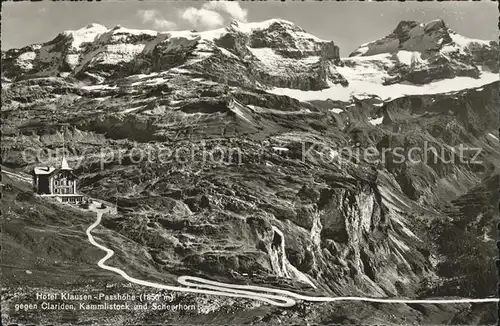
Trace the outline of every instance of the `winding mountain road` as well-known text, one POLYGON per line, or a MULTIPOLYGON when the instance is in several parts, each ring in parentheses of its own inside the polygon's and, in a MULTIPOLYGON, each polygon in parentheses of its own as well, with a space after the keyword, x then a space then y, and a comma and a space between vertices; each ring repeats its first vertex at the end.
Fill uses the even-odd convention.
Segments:
POLYGON ((95 222, 87 228, 86 233, 91 244, 106 252, 106 255, 96 264, 101 268, 118 274, 128 281, 136 284, 159 289, 182 292, 196 293, 221 296, 253 299, 265 302, 276 306, 287 307, 295 305, 297 301, 324 302, 351 301, 357 301, 379 303, 396 303, 409 304, 413 303, 426 304, 446 304, 469 303, 495 303, 500 301, 499 298, 471 298, 449 299, 395 299, 360 297, 319 297, 302 295, 291 291, 265 287, 249 285, 241 285, 224 283, 191 276, 181 276, 176 280, 186 287, 167 285, 138 279, 131 276, 121 269, 107 265, 104 263, 113 256, 114 251, 98 243, 93 237, 91 232, 100 224, 102 217, 102 213, 97 211, 97 218, 95 222))
MULTIPOLYGON (((114 251, 98 243, 92 234, 93 230, 100 225, 104 211, 96 211, 97 217, 96 221, 87 228, 86 234, 90 243, 96 247, 106 252, 106 255, 98 261, 97 265, 102 269, 110 271, 119 275, 129 282, 140 285, 153 288, 179 292, 204 294, 257 300, 281 307, 289 307, 295 305, 298 301, 321 302, 356 301, 377 303, 402 304, 448 304, 471 303, 495 303, 500 302, 500 298, 470 298, 448 299, 396 299, 361 297, 322 297, 308 296, 285 290, 259 286, 231 284, 213 281, 197 277, 187 276, 181 276, 176 280, 185 287, 168 285, 138 279, 131 276, 121 269, 107 265, 104 263, 114 255, 114 251)), ((1 172, 25 182, 31 182, 31 178, 16 173, 5 171, 3 168, 1 172)))

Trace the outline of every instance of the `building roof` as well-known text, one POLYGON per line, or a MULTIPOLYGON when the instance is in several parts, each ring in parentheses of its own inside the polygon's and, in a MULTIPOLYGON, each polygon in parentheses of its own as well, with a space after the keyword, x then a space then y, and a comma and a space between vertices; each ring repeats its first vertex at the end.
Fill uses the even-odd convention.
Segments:
POLYGON ((35 167, 34 169, 34 173, 37 175, 48 175, 55 171, 56 169, 53 167, 35 167))
POLYGON ((56 171, 63 171, 61 170, 67 171, 71 171, 73 170, 69 165, 65 157, 63 157, 60 168, 50 167, 35 167, 33 171, 35 175, 49 175, 56 171))

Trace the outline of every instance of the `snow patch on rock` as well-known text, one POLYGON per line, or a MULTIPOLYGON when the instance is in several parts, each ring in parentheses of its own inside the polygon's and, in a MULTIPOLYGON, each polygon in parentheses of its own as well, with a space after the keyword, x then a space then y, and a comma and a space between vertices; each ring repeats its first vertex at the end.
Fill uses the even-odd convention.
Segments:
POLYGON ((369 120, 369 122, 373 125, 378 125, 382 124, 383 118, 384 117, 379 117, 381 118, 377 118, 369 120))

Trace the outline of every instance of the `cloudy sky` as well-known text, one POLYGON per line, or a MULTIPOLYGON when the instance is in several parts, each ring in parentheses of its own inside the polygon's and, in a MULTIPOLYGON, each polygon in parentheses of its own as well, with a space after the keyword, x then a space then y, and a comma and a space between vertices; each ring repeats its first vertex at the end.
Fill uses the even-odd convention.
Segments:
POLYGON ((37 42, 43 42, 53 39, 60 31, 78 29, 93 22, 112 28, 118 24, 128 28, 151 29, 160 31, 192 29, 203 30, 217 28, 226 24, 234 19, 241 21, 260 21, 272 18, 282 18, 296 23, 308 32, 321 38, 334 41, 340 47, 341 55, 346 56, 361 44, 380 38, 390 33, 400 20, 415 20, 424 22, 440 18, 446 21, 449 27, 461 34, 470 37, 491 40, 495 40, 499 37, 497 31, 498 13, 496 3, 491 1, 471 2, 380 2, 376 3, 358 2, 255 2, 145 1, 104 2, 71 2, 3 3, 1 37, 3 50, 20 47, 37 42))

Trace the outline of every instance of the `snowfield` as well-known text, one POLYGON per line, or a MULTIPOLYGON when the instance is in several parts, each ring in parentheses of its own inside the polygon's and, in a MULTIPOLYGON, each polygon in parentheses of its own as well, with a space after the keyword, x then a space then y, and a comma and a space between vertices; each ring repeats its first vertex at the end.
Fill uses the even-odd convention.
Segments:
POLYGON ((347 67, 337 67, 338 71, 349 81, 349 86, 345 87, 337 84, 332 84, 329 88, 318 91, 304 91, 295 89, 279 88, 274 88, 267 91, 277 95, 285 95, 301 101, 324 100, 328 99, 349 102, 352 96, 360 97, 370 95, 374 95, 378 96, 384 101, 410 95, 436 94, 462 90, 464 89, 475 88, 498 81, 498 74, 487 72, 483 72, 479 79, 468 77, 456 77, 452 79, 445 79, 436 81, 423 85, 404 84, 382 85, 380 78, 382 74, 378 76, 372 75, 372 70, 365 73, 365 69, 354 69, 347 67))

